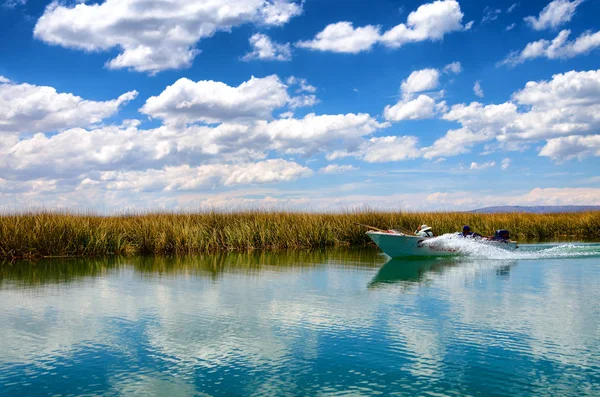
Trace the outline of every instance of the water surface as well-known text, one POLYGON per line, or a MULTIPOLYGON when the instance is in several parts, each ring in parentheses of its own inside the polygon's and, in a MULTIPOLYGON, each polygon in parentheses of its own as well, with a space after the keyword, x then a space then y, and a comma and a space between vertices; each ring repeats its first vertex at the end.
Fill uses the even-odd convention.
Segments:
POLYGON ((498 396, 553 395, 569 396, 600 395, 600 244, 523 245, 518 252, 465 250, 465 258, 391 261, 374 250, 338 250, 286 253, 226 254, 175 259, 153 258, 19 262, 0 266, 0 395, 129 395, 210 396, 475 395, 498 396))

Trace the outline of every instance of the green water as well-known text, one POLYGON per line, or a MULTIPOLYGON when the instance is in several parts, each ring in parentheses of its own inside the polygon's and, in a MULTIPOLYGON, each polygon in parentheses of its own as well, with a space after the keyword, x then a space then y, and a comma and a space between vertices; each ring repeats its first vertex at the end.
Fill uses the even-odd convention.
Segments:
POLYGON ((464 258, 390 261, 376 251, 337 250, 318 252, 232 254, 173 259, 138 258, 130 259, 75 260, 5 263, 0 266, 0 395, 64 395, 281 396, 454 395, 477 396, 565 396, 600 395, 600 244, 596 244, 526 245, 518 253, 476 252, 464 258))

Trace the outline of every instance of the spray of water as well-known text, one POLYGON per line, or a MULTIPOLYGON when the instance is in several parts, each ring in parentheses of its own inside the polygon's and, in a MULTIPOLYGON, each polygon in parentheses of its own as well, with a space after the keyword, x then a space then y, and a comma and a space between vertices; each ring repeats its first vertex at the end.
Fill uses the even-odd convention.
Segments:
POLYGON ((501 248, 501 246, 491 243, 486 243, 476 239, 463 238, 455 234, 447 234, 428 240, 423 243, 441 249, 454 251, 463 256, 467 256, 472 258, 489 259, 509 260, 522 259, 542 259, 565 258, 590 257, 596 256, 600 257, 600 244, 586 243, 549 244, 527 245, 521 245, 517 250, 511 251, 501 248))

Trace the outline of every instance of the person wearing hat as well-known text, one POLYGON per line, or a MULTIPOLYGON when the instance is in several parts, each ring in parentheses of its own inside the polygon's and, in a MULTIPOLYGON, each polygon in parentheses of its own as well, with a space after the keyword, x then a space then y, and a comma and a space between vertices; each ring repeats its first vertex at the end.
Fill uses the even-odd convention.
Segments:
POLYGON ((433 237, 435 236, 433 232, 432 231, 431 227, 430 227, 425 224, 423 224, 417 229, 415 233, 417 236, 424 237, 433 237))
POLYGON ((464 225, 466 226, 463 226, 462 232, 459 232, 458 235, 465 238, 470 238, 481 237, 481 235, 477 233, 473 233, 468 225, 464 225))

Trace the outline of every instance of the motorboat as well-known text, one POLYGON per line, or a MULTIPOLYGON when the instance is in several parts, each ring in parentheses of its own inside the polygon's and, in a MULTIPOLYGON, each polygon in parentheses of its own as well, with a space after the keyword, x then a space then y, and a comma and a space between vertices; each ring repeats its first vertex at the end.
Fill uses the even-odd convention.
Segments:
POLYGON ((460 245, 449 243, 453 240, 457 242, 468 240, 479 244, 483 244, 507 250, 514 250, 518 248, 518 242, 510 240, 497 240, 485 238, 472 238, 464 239, 460 238, 444 239, 437 237, 430 238, 411 235, 393 230, 385 231, 375 231, 371 230, 366 232, 369 237, 384 253, 393 258, 408 257, 423 257, 446 256, 460 255, 462 253, 460 245))

